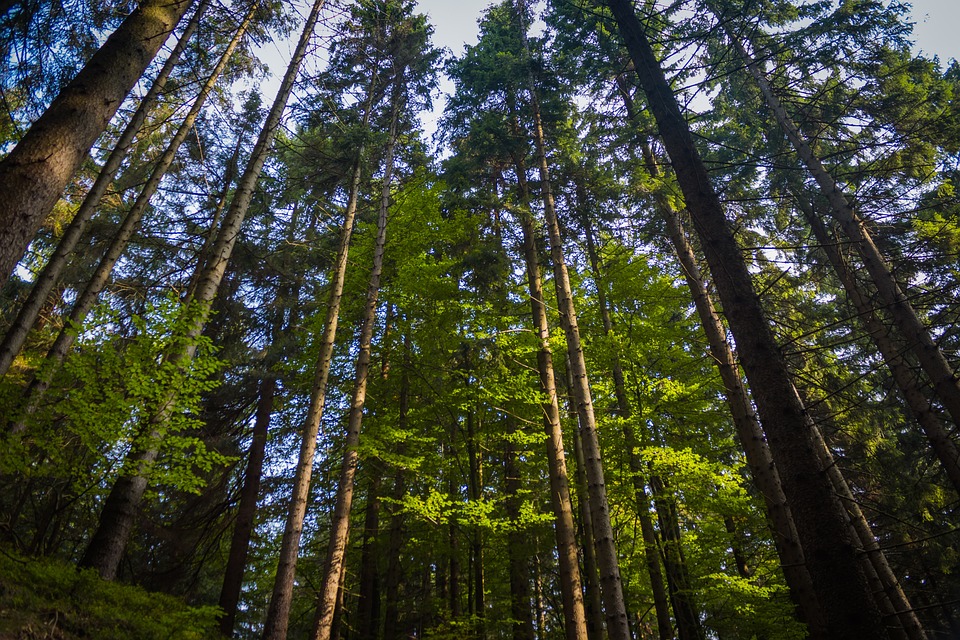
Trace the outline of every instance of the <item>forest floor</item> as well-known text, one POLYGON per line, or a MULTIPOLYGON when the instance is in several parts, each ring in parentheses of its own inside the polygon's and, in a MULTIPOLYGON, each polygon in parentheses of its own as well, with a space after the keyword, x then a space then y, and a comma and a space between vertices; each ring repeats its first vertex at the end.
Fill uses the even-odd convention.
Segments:
POLYGON ((193 608, 170 596, 148 592, 141 588, 102 581, 93 571, 80 571, 71 565, 46 559, 42 560, 23 558, 0 546, 0 640, 74 640, 95 638, 99 640, 202 640, 216 637, 216 607, 193 608))

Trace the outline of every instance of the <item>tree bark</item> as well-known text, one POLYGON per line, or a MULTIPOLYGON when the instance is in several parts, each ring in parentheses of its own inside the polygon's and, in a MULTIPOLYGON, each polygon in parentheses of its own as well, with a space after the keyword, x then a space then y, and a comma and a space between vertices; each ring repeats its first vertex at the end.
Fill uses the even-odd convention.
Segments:
POLYGON ((840 242, 831 238, 823 222, 816 214, 811 205, 798 194, 795 200, 837 275, 867 332, 890 370, 895 383, 900 390, 910 412, 928 439, 947 476, 955 491, 960 494, 960 451, 948 431, 915 381, 906 359, 879 317, 877 311, 858 282, 854 272, 840 251, 840 242))
POLYGON ((276 377, 268 368, 261 379, 252 439, 249 451, 228 557, 219 599, 219 607, 223 612, 219 625, 221 635, 232 639, 249 548, 249 543, 253 532, 269 427, 277 384, 276 377))
POLYGON ((509 572, 512 630, 512 640, 535 640, 535 634, 531 604, 530 571, 529 557, 527 552, 528 544, 525 533, 518 528, 522 501, 520 494, 522 484, 515 445, 510 437, 518 431, 514 417, 507 414, 507 436, 504 453, 504 477, 505 511, 511 522, 511 527, 507 533, 509 562, 509 572))
MULTIPOLYGON (((642 461, 638 453, 639 443, 631 424, 634 409, 627 396, 624 375, 618 352, 613 352, 612 371, 618 414, 622 421, 624 438, 628 453, 628 458, 637 504, 637 512, 641 527, 644 560, 653 595, 659 640, 668 640, 673 637, 673 626, 671 621, 668 600, 660 565, 656 534, 650 514, 648 498, 646 492, 642 461)), ((586 211, 581 211, 588 257, 594 278, 604 331, 608 337, 613 337, 613 323, 606 295, 606 287, 601 272, 600 261, 593 237, 592 226, 586 211)), ((586 195, 582 186, 578 185, 578 203, 582 209, 586 201, 586 195)))
POLYGON ((379 493, 382 482, 382 472, 379 460, 371 460, 370 477, 368 484, 365 510, 357 608, 358 627, 356 636, 361 640, 375 640, 378 636, 380 617, 380 577, 378 568, 379 548, 378 540, 380 528, 380 517, 381 503, 379 493))
MULTIPOLYGON (((715 363, 724 386, 724 395, 754 483, 764 500, 782 570, 801 619, 806 622, 811 638, 824 637, 824 624, 790 510, 785 498, 776 467, 728 340, 725 328, 704 283, 694 250, 683 227, 679 212, 674 209, 661 190, 653 194, 657 211, 664 220, 667 234, 677 256, 709 347, 709 352, 715 363)), ((647 171, 655 179, 662 175, 649 143, 643 139, 640 144, 647 171)), ((628 116, 632 122, 637 117, 630 92, 619 77, 617 85, 625 104, 628 116)))
MULTIPOLYGON (((241 179, 213 251, 212 259, 204 268, 197 289, 195 300, 201 310, 186 332, 183 350, 171 355, 171 359, 178 362, 187 362, 192 358, 197 346, 196 341, 205 326, 211 304, 220 285, 262 169, 270 150, 324 0, 317 0, 310 15, 244 173, 241 179)), ((148 482, 142 471, 155 461, 159 452, 158 432, 167 419, 175 399, 176 390, 172 390, 171 395, 146 426, 147 444, 141 449, 134 449, 125 463, 130 475, 120 476, 105 504, 98 528, 84 556, 83 566, 95 567, 107 579, 114 577, 134 523, 137 510, 148 482)))
POLYGON ((70 257, 74 251, 88 222, 96 211, 105 193, 117 174, 122 163, 130 153, 135 136, 139 133, 148 114, 165 88, 167 80, 180 60, 182 54, 210 4, 210 0, 202 0, 169 56, 119 138, 92 186, 60 239, 56 250, 34 282, 29 295, 19 309, 17 317, 8 329, 0 346, 0 377, 5 375, 20 350, 70 257))
MULTIPOLYGON (((533 133, 553 267, 560 322, 565 334, 573 384, 572 391, 579 418, 588 484, 588 496, 594 530, 606 627, 610 640, 630 640, 631 636, 623 593, 615 540, 611 523, 595 417, 592 399, 569 276, 566 264, 552 192, 538 97, 532 75, 528 77, 530 102, 533 118, 533 133)), ((525 48, 526 46, 525 29, 521 30, 525 48)))
MULTIPOLYGON (((539 344, 537 359, 541 390, 545 397, 541 403, 546 434, 548 469, 550 480, 551 503, 554 511, 559 573, 566 640, 587 640, 586 623, 573 518, 573 512, 569 489, 552 355, 549 340, 549 329, 544 301, 533 219, 529 209, 529 191, 522 161, 515 159, 521 206, 519 214, 534 328, 539 344)), ((513 123, 514 132, 519 131, 515 119, 513 123)))
MULTIPOLYGON (((402 634, 399 624, 399 593, 402 577, 401 556, 403 544, 404 515, 400 503, 406 492, 404 469, 397 468, 394 477, 394 485, 392 495, 394 504, 390 519, 385 587, 384 640, 400 640, 402 634)), ((404 335, 404 351, 398 405, 398 431, 403 432, 407 431, 410 393, 409 373, 411 345, 409 335, 404 335)), ((402 444, 398 447, 397 455, 403 455, 404 448, 402 444)))
MULTIPOLYGON (((78 328, 82 325, 109 279, 111 272, 138 228, 142 217, 168 170, 173 163, 180 147, 190 132, 205 103, 254 17, 256 4, 240 24, 230 42, 204 84, 186 116, 156 164, 148 180, 115 234, 110 245, 84 289, 75 302, 63 327, 46 355, 42 371, 31 382, 25 394, 23 416, 9 428, 12 434, 21 433, 26 427, 26 418, 35 412, 43 396, 49 387, 53 374, 63 363, 78 334, 78 328)), ((197 273, 203 272, 203 264, 197 266, 197 273)))
POLYGON ((858 252, 876 289, 911 350, 932 382, 938 398, 956 425, 960 426, 960 380, 897 282, 886 260, 875 243, 863 220, 858 215, 840 186, 826 169, 783 106, 766 77, 738 39, 728 32, 731 41, 759 86, 767 105, 799 156, 810 172, 830 206, 829 211, 858 252))
POLYGON ((682 540, 675 498, 669 494, 665 483, 658 475, 650 475, 650 485, 656 509, 660 533, 660 538, 667 583, 676 621, 678 640, 703 640, 705 636, 700 620, 698 612, 691 599, 692 592, 688 568, 682 546, 682 540))
POLYGON ((385 247, 387 222, 391 198, 391 184, 394 167, 394 156, 403 89, 400 79, 395 81, 392 102, 390 128, 384 163, 384 174, 373 259, 373 263, 361 325, 355 371, 355 379, 348 419, 347 432, 344 444, 344 455, 338 484, 336 501, 330 525, 330 541, 325 564, 323 584, 320 591, 312 636, 314 640, 331 640, 331 628, 337 589, 337 577, 343 570, 346 547, 349 539, 350 512, 353 498, 355 470, 359 459, 358 449, 371 357, 371 351, 385 247))
POLYGON ((126 19, 38 119, 7 157, 0 161, 0 270, 0 288, 4 285, 46 216, 52 209, 95 141, 105 130, 109 122, 191 4, 191 0, 146 0, 126 19))
POLYGON ((742 360, 794 520, 829 637, 854 640, 865 637, 882 637, 885 632, 865 579, 857 563, 858 546, 848 528, 844 508, 835 493, 817 452, 813 426, 795 390, 784 360, 752 284, 751 277, 713 186, 671 89, 630 2, 626 0, 606 0, 615 17, 667 149, 688 208, 691 213, 742 360))
MULTIPOLYGON (((471 586, 472 593, 471 606, 471 611, 480 621, 480 628, 476 631, 479 635, 483 636, 482 621, 484 614, 484 579, 482 530, 475 526, 471 534, 471 561, 472 565, 471 586)), ((466 415, 467 429, 467 445, 470 471, 468 488, 471 501, 479 501, 482 496, 482 465, 477 443, 476 418, 474 413, 471 409, 466 415)))
MULTIPOLYGON (((599 580, 599 571, 597 562, 595 538, 588 495, 588 484, 585 469, 585 463, 580 432, 576 428, 573 432, 573 445, 576 465, 575 470, 575 477, 577 493, 577 509, 579 516, 580 547, 583 559, 583 579, 585 612, 587 623, 588 640, 602 640, 604 635, 603 610, 599 580)), ((577 421, 576 404, 569 392, 573 385, 570 373, 569 358, 567 364, 567 392, 566 397, 569 420, 577 421)))
MULTIPOLYGON (((351 180, 350 193, 344 216, 337 256, 331 279, 327 315, 322 335, 309 407, 302 431, 302 439, 290 502, 281 543, 276 576, 262 636, 263 640, 284 640, 287 634, 297 560, 305 515, 320 422, 323 415, 327 384, 338 323, 350 242, 356 212, 362 165, 358 155, 351 180)), ((374 83, 376 79, 375 74, 369 87, 363 120, 365 126, 369 121, 374 83)))

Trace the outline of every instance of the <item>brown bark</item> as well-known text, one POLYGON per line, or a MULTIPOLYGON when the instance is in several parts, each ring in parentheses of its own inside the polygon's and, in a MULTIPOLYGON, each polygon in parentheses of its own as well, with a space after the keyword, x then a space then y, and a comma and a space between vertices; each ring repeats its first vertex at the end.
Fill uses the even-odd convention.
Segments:
POLYGON ((269 425, 272 413, 277 382, 275 375, 267 369, 261 380, 251 443, 235 522, 219 600, 219 606, 223 613, 219 623, 220 634, 227 637, 233 637, 235 623, 249 548, 249 543, 253 532, 262 473, 269 425))
MULTIPOLYGON (((361 164, 358 156, 351 180, 350 193, 341 228, 340 242, 331 279, 326 321, 321 338, 309 409, 302 430, 302 437, 291 497, 280 548, 276 576, 262 636, 263 640, 283 640, 286 636, 292 599, 297 560, 308 498, 319 427, 323 415, 327 384, 338 323, 350 242, 356 212, 361 170, 361 164)), ((375 73, 369 88, 363 122, 369 121, 373 88, 376 78, 375 73)), ((318 1, 314 11, 318 13, 322 2, 318 1)))
POLYGON ((382 482, 382 472, 379 461, 371 461, 370 478, 368 485, 364 517, 363 540, 361 555, 357 609, 357 637, 361 640, 375 640, 378 636, 380 616, 380 577, 378 567, 380 517, 381 503, 379 493, 382 482))
MULTIPOLYGON (((554 513, 558 563, 566 640, 587 640, 586 623, 569 487, 562 437, 562 432, 547 318, 535 238, 534 222, 529 210, 529 193, 524 168, 519 159, 515 159, 521 207, 518 212, 522 233, 523 248, 534 327, 539 343, 537 359, 541 390, 544 395, 541 405, 547 439, 547 454, 551 501, 554 513)), ((513 128, 516 133, 518 127, 514 120, 513 128)))
POLYGON ((124 21, 70 83, 66 86, 5 159, 0 162, 0 232, 0 286, 4 285, 46 216, 52 209, 92 146, 191 4, 191 0, 145 0, 124 21))
POLYGON ((855 246, 876 290, 890 312, 895 324, 906 340, 907 345, 931 380, 938 398, 956 425, 960 426, 960 380, 904 293, 864 222, 859 216, 841 187, 826 169, 783 106, 766 77, 739 40, 730 33, 730 39, 759 87, 767 105, 799 156, 810 172, 830 206, 829 211, 847 237, 855 246))
MULTIPOLYGON (((471 584, 470 613, 476 615, 481 621, 481 628, 476 631, 482 636, 482 619, 484 615, 484 579, 482 530, 475 526, 471 534, 471 584)), ((468 411, 466 418, 467 428, 467 444, 469 464, 469 479, 468 488, 471 501, 479 501, 482 497, 482 466, 478 449, 475 416, 474 411, 468 411)))
MULTIPOLYGON (((26 425, 25 418, 34 412, 49 387, 52 376, 64 361, 78 334, 77 329, 82 325, 109 279, 111 272, 138 228, 142 217, 168 170, 173 163, 180 147, 190 132, 205 103, 254 17, 255 6, 248 13, 238 27, 215 67, 211 72, 181 124, 154 167, 148 180, 123 220, 95 271, 74 304, 63 328, 46 354, 43 375, 34 378, 25 393, 24 408, 25 416, 11 426, 10 431, 15 434, 22 432, 26 425)), ((197 265, 197 273, 204 273, 204 264, 197 265)))
POLYGON ((372 267, 361 325, 355 371, 355 379, 349 413, 343 460, 338 484, 336 501, 330 525, 330 541, 325 564, 323 584, 320 591, 312 636, 316 640, 331 640, 331 628, 337 589, 337 576, 343 571, 345 550, 349 539, 350 512, 353 496, 355 471, 359 458, 358 449, 371 357, 371 349, 385 248, 387 221, 391 199, 391 184, 394 167, 394 155, 403 88, 400 81, 394 83, 389 136, 385 156, 383 181, 372 267))
POLYGON ((516 448, 510 437, 517 432, 516 421, 511 415, 505 417, 507 424, 507 436, 504 453, 504 477, 505 511, 511 522, 511 527, 507 534, 508 545, 512 630, 512 640, 535 640, 535 635, 531 603, 530 568, 527 537, 523 531, 518 528, 522 500, 519 494, 522 486, 516 448))
MULTIPOLYGON (((622 420, 624 436, 635 495, 637 500, 637 512, 641 527, 644 561, 653 594, 658 633, 661 640, 668 640, 673 637, 673 626, 671 621, 668 600, 660 565, 656 534, 650 514, 649 503, 646 493, 643 464, 638 452, 640 444, 631 425, 633 407, 627 396, 624 375, 619 355, 616 351, 613 356, 612 370, 618 415, 622 420)), ((593 237, 592 225, 586 212, 581 210, 588 256, 595 283, 604 331, 607 336, 613 337, 613 323, 606 295, 606 288, 602 277, 600 262, 593 237)), ((581 208, 586 200, 586 193, 578 184, 578 197, 581 208)))
POLYGON ((75 249, 88 222, 96 211, 105 193, 116 176, 123 161, 129 154, 136 136, 166 85, 167 80, 181 58, 182 54, 210 4, 210 0, 203 0, 186 26, 177 43, 117 141, 100 172, 62 236, 56 250, 34 282, 29 295, 19 309, 17 317, 8 329, 0 346, 0 377, 5 375, 13 361, 22 348, 28 334, 35 323, 69 259, 75 249))
MULTIPOLYGON (((784 495, 779 476, 760 424, 743 381, 733 352, 727 339, 725 328, 704 283, 693 247, 688 239, 678 212, 672 206, 662 191, 654 193, 657 211, 664 220, 667 234, 679 261, 713 358, 724 386, 724 394, 754 483, 763 497, 784 576, 801 618, 808 626, 812 638, 824 637, 823 620, 801 549, 791 514, 784 495)), ((654 178, 661 177, 661 171, 648 142, 644 140, 640 142, 647 172, 654 178)), ((630 93, 620 76, 617 83, 630 120, 635 120, 636 114, 630 93)))
MULTIPOLYGON (((385 595, 384 640, 399 640, 402 634, 399 625, 399 591, 402 578, 401 557, 403 542, 404 516, 400 503, 406 492, 404 469, 397 468, 394 477, 394 484, 392 496, 395 505, 391 514, 388 541, 387 563, 385 579, 385 595)), ((404 335, 404 346, 403 367, 400 384, 397 429, 402 433, 407 430, 410 392, 409 372, 410 362, 410 336, 404 335)), ((397 455, 403 455, 404 449, 402 443, 398 448, 397 455)))
POLYGON ((632 6, 627 0, 606 0, 615 17, 658 126, 705 253, 748 378, 794 520, 826 626, 827 636, 840 640, 882 636, 885 632, 865 579, 857 563, 858 545, 848 529, 843 505, 838 500, 817 452, 813 425, 795 391, 784 360, 752 284, 750 274, 680 109, 632 6))
POLYGON ((538 97, 531 75, 529 79, 529 93, 533 119, 533 138, 537 154, 539 174, 553 268, 560 322, 565 334, 572 379, 572 391, 578 414, 588 482, 588 496, 594 530, 606 627, 610 640, 630 640, 631 636, 623 593, 616 547, 610 516, 593 404, 569 276, 566 264, 552 192, 538 97))
POLYGON ((910 412, 928 439, 950 482, 956 491, 960 494, 960 450, 911 374, 910 366, 884 325, 866 293, 859 284, 855 274, 840 250, 841 243, 831 237, 822 221, 816 214, 809 202, 799 196, 796 200, 798 207, 804 215, 845 290, 867 332, 890 370, 891 374, 905 401, 910 412))
MULTIPOLYGON (((171 354, 169 359, 177 364, 189 362, 196 349, 196 341, 205 326, 211 304, 218 290, 262 168, 266 160, 301 63, 322 2, 318 0, 292 59, 234 198, 223 228, 214 249, 214 257, 204 269, 194 298, 201 310, 186 332, 183 350, 171 354)), ((159 453, 159 434, 168 419, 176 398, 176 390, 171 390, 170 394, 145 427, 145 443, 133 449, 125 462, 126 475, 121 476, 106 501, 98 528, 82 560, 82 565, 96 568, 106 580, 115 577, 119 562, 133 526, 137 509, 147 485, 147 480, 144 472, 156 459, 159 453)))
POLYGON ((701 640, 705 637, 698 613, 691 599, 692 592, 688 568, 683 550, 681 533, 675 499, 669 492, 664 481, 656 475, 650 477, 650 485, 656 509, 659 526, 662 555, 670 596, 675 616, 677 633, 679 640, 701 640))
MULTIPOLYGON (((599 571, 597 562, 595 538, 588 496, 588 488, 582 442, 579 430, 573 430, 573 441, 576 466, 575 472, 577 495, 577 508, 579 515, 579 529, 583 562, 584 598, 588 640, 602 640, 604 632, 602 603, 599 580, 599 571)), ((573 399, 568 393, 567 400, 569 418, 573 421, 577 420, 576 407, 573 399)), ((569 360, 567 366, 567 391, 571 386, 569 360)))

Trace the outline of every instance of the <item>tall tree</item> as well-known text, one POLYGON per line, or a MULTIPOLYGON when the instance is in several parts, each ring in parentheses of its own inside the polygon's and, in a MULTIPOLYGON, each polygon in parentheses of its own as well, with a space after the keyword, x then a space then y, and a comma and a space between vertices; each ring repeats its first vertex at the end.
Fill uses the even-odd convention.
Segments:
MULTIPOLYGON (((263 167, 269 154, 323 4, 322 0, 317 0, 314 4, 270 111, 264 124, 219 233, 210 261, 205 265, 197 265, 202 271, 193 301, 198 311, 191 320, 179 349, 167 355, 175 363, 189 363, 196 351, 197 341, 205 326, 214 299, 221 283, 263 167)), ((148 482, 144 472, 156 459, 159 452, 158 427, 168 421, 173 402, 167 402, 151 417, 146 428, 147 442, 129 453, 125 473, 116 483, 103 507, 99 525, 81 561, 81 565, 94 568, 105 578, 114 579, 148 482)))
POLYGON ((751 278, 721 204, 672 91, 632 5, 622 0, 608 0, 657 124, 708 261, 727 318, 734 335, 782 481, 785 494, 793 512, 799 537, 824 616, 827 634, 837 638, 858 638, 866 632, 879 637, 885 632, 865 580, 857 564, 857 546, 847 526, 844 508, 837 498, 816 449, 814 428, 793 386, 782 355, 751 282, 751 278))
POLYGON ((0 199, 5 203, 0 221, 0 287, 6 282, 45 217, 53 207, 89 150, 191 4, 191 0, 148 0, 140 5, 109 38, 78 75, 63 90, 0 165, 0 199))
POLYGON ((169 77, 179 62, 181 57, 210 3, 206 0, 200 2, 173 50, 127 124, 83 201, 60 240, 56 250, 34 282, 28 297, 20 307, 16 318, 5 334, 0 350, 0 376, 4 376, 23 345, 41 310, 58 280, 70 256, 76 248, 87 223, 97 210, 100 202, 133 146, 133 142, 164 89, 169 77))

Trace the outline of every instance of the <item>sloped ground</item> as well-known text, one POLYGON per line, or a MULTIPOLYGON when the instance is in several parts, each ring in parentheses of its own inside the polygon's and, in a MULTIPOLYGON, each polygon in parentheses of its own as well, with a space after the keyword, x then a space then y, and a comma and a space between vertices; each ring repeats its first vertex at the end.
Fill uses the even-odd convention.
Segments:
POLYGON ((216 637, 216 607, 191 608, 171 596, 148 592, 138 587, 103 582, 93 571, 78 571, 75 567, 53 561, 22 558, 0 547, 0 640, 203 640, 216 637))

